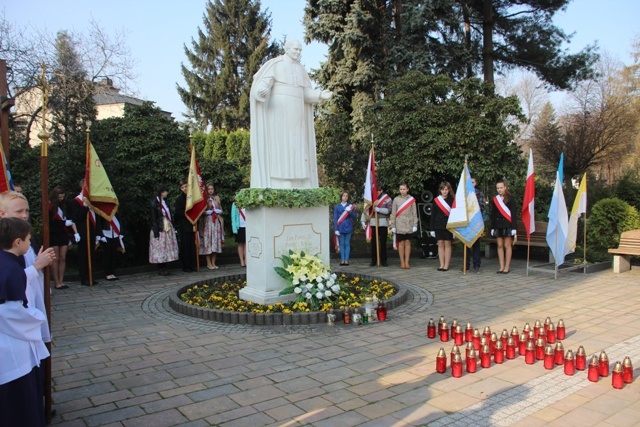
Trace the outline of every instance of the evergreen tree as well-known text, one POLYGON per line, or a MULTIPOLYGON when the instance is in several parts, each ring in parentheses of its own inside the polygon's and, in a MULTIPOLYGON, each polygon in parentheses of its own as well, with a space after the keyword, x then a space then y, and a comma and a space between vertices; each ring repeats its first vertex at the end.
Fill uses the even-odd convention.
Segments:
POLYGON ((204 30, 198 28, 198 40, 192 40, 191 50, 185 45, 184 50, 191 67, 182 66, 182 72, 186 82, 186 87, 176 86, 180 97, 189 110, 189 115, 203 131, 210 126, 217 130, 223 128, 230 131, 240 128, 249 129, 249 93, 253 76, 264 62, 277 54, 279 50, 275 43, 269 41, 270 31, 270 14, 261 11, 260 0, 216 0, 208 2, 203 19, 204 30))
POLYGON ((52 117, 52 142, 67 148, 78 146, 84 150, 85 132, 87 128, 86 121, 94 121, 96 116, 96 110, 93 98, 93 84, 87 77, 87 73, 82 64, 75 41, 67 32, 62 31, 57 34, 55 49, 56 55, 51 84, 51 94, 49 100, 49 106, 52 117))

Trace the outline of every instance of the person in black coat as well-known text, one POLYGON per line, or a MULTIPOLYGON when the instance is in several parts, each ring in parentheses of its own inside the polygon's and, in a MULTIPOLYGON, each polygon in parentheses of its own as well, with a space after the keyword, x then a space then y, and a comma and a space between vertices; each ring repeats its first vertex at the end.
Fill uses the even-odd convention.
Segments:
POLYGON ((493 198, 491 205, 491 235, 496 237, 499 262, 501 268, 496 272, 499 274, 508 274, 510 271, 510 265, 512 254, 512 248, 514 239, 517 233, 517 224, 516 220, 517 214, 515 200, 509 192, 506 184, 504 180, 499 180, 496 184, 498 195, 493 198))
POLYGON ((430 223, 430 236, 436 238, 438 246, 438 253, 440 265, 437 271, 448 271, 452 253, 452 246, 453 234, 446 228, 452 206, 455 196, 451 184, 445 181, 440 184, 439 189, 440 195, 434 199, 434 206, 432 212, 430 223))
MULTIPOLYGON (((96 214, 84 203, 82 193, 79 193, 69 204, 70 212, 69 216, 76 226, 80 239, 76 241, 78 245, 78 271, 80 278, 81 285, 88 286, 99 284, 96 280, 93 280, 94 270, 92 267, 95 254, 95 245, 97 244, 96 235, 96 214)), ((79 183, 81 191, 85 181, 83 178, 79 183)))
POLYGON ((184 272, 196 271, 197 268, 196 263, 195 236, 194 227, 185 215, 188 186, 187 181, 183 179, 180 183, 181 194, 177 197, 175 202, 174 221, 178 235, 179 255, 184 272))

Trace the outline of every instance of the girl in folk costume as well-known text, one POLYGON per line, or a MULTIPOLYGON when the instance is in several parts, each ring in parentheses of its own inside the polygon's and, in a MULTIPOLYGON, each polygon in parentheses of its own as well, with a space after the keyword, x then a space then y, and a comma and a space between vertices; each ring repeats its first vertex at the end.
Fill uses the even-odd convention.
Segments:
POLYGON ((430 219, 431 237, 436 238, 438 246, 438 252, 440 265, 437 271, 448 271, 452 253, 452 245, 453 235, 446 227, 455 197, 451 184, 445 181, 440 184, 439 189, 440 195, 434 199, 435 205, 430 219))
POLYGON ((404 183, 399 186, 400 195, 394 198, 392 205, 392 213, 389 221, 389 225, 394 236, 394 248, 398 249, 400 258, 401 268, 407 269, 410 268, 409 262, 411 249, 411 239, 414 233, 417 231, 418 221, 416 202, 414 198, 408 194, 409 187, 404 183))
POLYGON ((497 238, 497 249, 500 267, 497 274, 508 274, 510 271, 510 265, 512 254, 512 245, 517 232, 516 213, 516 204, 514 199, 510 193, 504 180, 499 180, 496 184, 498 195, 492 199, 491 222, 491 235, 497 238))
POLYGON ((157 191, 157 196, 151 203, 151 226, 149 250, 149 262, 153 264, 158 264, 158 275, 167 275, 166 263, 179 259, 177 239, 167 198, 169 192, 167 186, 160 186, 157 191))
POLYGON ((354 228, 354 224, 356 219, 355 206, 349 203, 349 195, 346 191, 341 194, 341 203, 335 206, 334 211, 334 217, 335 243, 336 251, 340 253, 341 259, 340 265, 349 266, 350 248, 350 241, 354 228))
POLYGON ((201 217, 200 226, 201 243, 200 248, 200 254, 206 256, 207 268, 211 270, 220 268, 216 264, 217 253, 222 253, 222 249, 224 240, 224 233, 221 202, 219 197, 215 193, 214 184, 210 183, 206 185, 207 195, 207 209, 201 217))
POLYGON ((236 241, 238 245, 237 249, 240 261, 241 267, 246 267, 246 208, 238 208, 235 202, 234 202, 231 209, 232 227, 232 231, 236 236, 236 241))
POLYGON ((70 214, 64 190, 60 186, 56 186, 49 192, 49 203, 50 245, 53 249, 55 254, 55 260, 51 265, 51 277, 55 284, 55 289, 65 289, 69 287, 63 283, 66 266, 66 256, 68 247, 70 243, 70 236, 73 235, 75 243, 79 242, 80 238, 76 225, 71 219, 66 216, 70 214))

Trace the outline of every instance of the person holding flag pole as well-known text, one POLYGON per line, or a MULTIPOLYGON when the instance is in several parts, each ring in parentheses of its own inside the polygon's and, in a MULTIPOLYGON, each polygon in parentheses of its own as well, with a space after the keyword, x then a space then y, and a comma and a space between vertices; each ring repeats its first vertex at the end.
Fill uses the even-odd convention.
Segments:
POLYGON ((521 217, 525 228, 528 243, 527 246, 527 277, 529 272, 530 252, 530 239, 531 233, 535 232, 535 205, 534 201, 535 197, 535 180, 532 149, 530 149, 525 190, 523 200, 522 213, 521 217))
POLYGON ((190 162, 188 178, 187 182, 181 182, 181 189, 183 193, 178 196, 175 204, 176 212, 174 216, 177 222, 177 227, 179 234, 180 259, 182 260, 183 271, 199 271, 199 242, 197 230, 198 219, 205 211, 207 207, 207 201, 205 195, 205 188, 200 171, 195 152, 195 147, 190 143, 191 158, 190 162))
POLYGON ((392 200, 382 189, 377 181, 375 167, 375 155, 373 145, 370 152, 365 182, 364 195, 364 208, 361 217, 361 221, 365 234, 367 242, 371 244, 371 259, 370 266, 387 266, 387 249, 388 221, 392 208, 392 200), (371 242, 375 230, 375 242, 371 242))
POLYGON ((414 198, 408 194, 409 188, 407 184, 403 183, 399 186, 400 195, 394 198, 392 205, 392 211, 389 223, 391 230, 394 235, 394 249, 398 250, 400 258, 400 268, 407 269, 411 268, 409 262, 411 250, 411 239, 418 228, 418 220, 416 202, 414 198))
POLYGON ((90 141, 90 130, 91 122, 88 120, 86 132, 86 165, 85 176, 80 182, 81 191, 71 204, 72 208, 72 219, 76 223, 80 237, 78 256, 79 273, 82 285, 90 286, 99 283, 93 279, 92 257, 95 246, 106 239, 101 235, 96 235, 96 214, 110 222, 116 214, 119 204, 118 199, 98 155, 90 141))

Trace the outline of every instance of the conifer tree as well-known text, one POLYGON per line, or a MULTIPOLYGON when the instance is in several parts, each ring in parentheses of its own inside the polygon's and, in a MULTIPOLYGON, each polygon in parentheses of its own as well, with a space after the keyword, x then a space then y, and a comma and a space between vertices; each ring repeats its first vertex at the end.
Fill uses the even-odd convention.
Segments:
POLYGON ((192 40, 190 48, 185 45, 184 50, 191 68, 182 65, 182 72, 186 82, 186 87, 176 86, 180 97, 189 110, 189 115, 202 130, 208 127, 230 131, 240 128, 249 129, 249 93, 253 76, 264 62, 277 54, 279 50, 277 44, 269 41, 271 28, 270 13, 261 11, 261 4, 259 0, 214 0, 207 3, 203 19, 203 29, 199 28, 197 40, 192 40))

